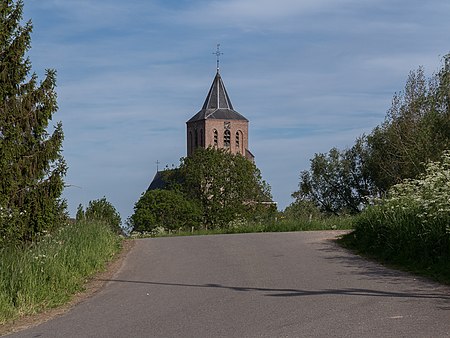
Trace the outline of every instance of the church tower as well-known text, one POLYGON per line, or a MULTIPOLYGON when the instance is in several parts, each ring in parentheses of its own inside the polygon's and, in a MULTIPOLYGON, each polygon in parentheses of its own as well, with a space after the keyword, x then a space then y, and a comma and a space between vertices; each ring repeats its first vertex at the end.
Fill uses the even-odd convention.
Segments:
POLYGON ((232 154, 240 154, 253 161, 254 157, 248 149, 248 120, 234 109, 223 82, 218 68, 214 79, 201 110, 186 122, 187 126, 187 156, 190 156, 199 147, 205 148, 212 147, 225 149, 229 150, 232 154))

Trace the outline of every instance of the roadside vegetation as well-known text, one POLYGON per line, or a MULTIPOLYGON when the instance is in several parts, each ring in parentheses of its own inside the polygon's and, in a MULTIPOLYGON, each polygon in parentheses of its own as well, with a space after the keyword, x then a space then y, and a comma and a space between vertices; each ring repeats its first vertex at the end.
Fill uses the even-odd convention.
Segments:
POLYGON ((410 72, 404 90, 394 94, 391 106, 388 110, 384 121, 373 129, 369 134, 358 137, 353 146, 342 150, 333 147, 328 153, 317 153, 311 160, 310 169, 300 172, 299 189, 292 195, 298 201, 311 201, 323 212, 339 215, 346 214, 358 214, 376 198, 383 198, 391 188, 406 179, 414 179, 423 174, 429 161, 439 161, 445 151, 450 150, 450 54, 443 57, 443 65, 434 75, 427 79, 422 68, 410 72))
POLYGON ((421 67, 409 74, 404 91, 395 94, 384 122, 367 135, 360 136, 351 148, 340 150, 334 148, 325 154, 316 154, 311 161, 311 169, 300 173, 299 190, 293 194, 297 204, 309 200, 323 212, 338 215, 354 215, 353 225, 354 231, 342 239, 341 244, 385 263, 450 283, 450 74, 450 54, 447 54, 439 71, 427 80, 421 67))
POLYGON ((2 246, 0 250, 0 324, 28 315, 34 314, 63 304, 69 301, 74 294, 81 291, 88 278, 105 267, 106 263, 111 260, 121 247, 121 241, 108 224, 100 222, 85 222, 70 223, 51 233, 42 233, 35 241, 2 246))
POLYGON ((193 229, 181 228, 174 230, 168 230, 163 227, 158 227, 154 228, 150 231, 136 232, 138 231, 131 232, 130 237, 135 238, 178 236, 205 235, 226 234, 276 232, 314 231, 325 230, 350 230, 353 228, 352 217, 342 217, 333 216, 325 218, 315 219, 292 220, 286 219, 267 220, 259 222, 248 222, 244 220, 239 220, 232 222, 226 227, 193 229))
POLYGON ((450 284, 450 152, 445 152, 440 162, 430 162, 426 167, 426 172, 417 179, 406 180, 402 183, 393 186, 385 198, 377 200, 354 220, 355 231, 345 236, 341 241, 344 245, 361 253, 380 259, 384 262, 397 265, 414 272, 433 277, 450 284))
MULTIPOLYGON (((353 216, 347 215, 338 216, 322 213, 313 203, 305 201, 301 201, 293 203, 282 212, 275 211, 273 205, 265 206, 263 212, 255 212, 252 218, 237 217, 226 224, 219 226, 212 227, 190 226, 166 227, 161 224, 151 227, 148 230, 140 231, 133 229, 130 235, 133 238, 200 235, 227 234, 266 232, 281 232, 304 231, 327 230, 350 230, 353 226, 353 216)), ((164 196, 166 190, 154 190, 151 195, 160 196, 164 196)), ((149 210, 139 204, 145 202, 147 197, 141 198, 136 206, 145 210, 149 210)), ((148 192, 143 196, 149 196, 148 192)), ((183 213, 184 217, 189 213, 183 213)), ((164 198, 164 203, 168 202, 164 198)))

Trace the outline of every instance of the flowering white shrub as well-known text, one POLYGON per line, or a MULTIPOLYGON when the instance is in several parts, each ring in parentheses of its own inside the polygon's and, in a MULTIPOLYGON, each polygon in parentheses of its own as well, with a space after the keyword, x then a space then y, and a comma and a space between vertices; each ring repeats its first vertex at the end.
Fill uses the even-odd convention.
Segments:
MULTIPOLYGON (((416 210, 420 211, 417 215, 423 223, 444 221, 450 219, 450 151, 445 151, 440 162, 431 162, 427 165, 425 173, 419 179, 406 180, 402 183, 395 185, 391 190, 388 197, 381 204, 394 212, 398 212, 399 209, 406 211, 411 211, 416 210)), ((450 224, 446 229, 450 233, 450 224)))
POLYGON ((417 179, 406 180, 402 183, 394 186, 389 192, 388 197, 377 201, 362 212, 360 216, 355 220, 353 237, 355 246, 362 250, 391 261, 400 261, 419 262, 423 266, 429 266, 437 262, 441 262, 450 269, 450 151, 446 151, 439 162, 431 162, 427 164, 425 173, 417 179))
POLYGON ((247 220, 241 217, 239 217, 234 220, 229 222, 228 224, 228 228, 232 230, 235 229, 239 229, 244 227, 248 225, 248 224, 247 220))
POLYGON ((132 231, 129 236, 131 238, 146 238, 160 236, 169 233, 169 231, 163 227, 162 226, 158 226, 149 231, 132 231))

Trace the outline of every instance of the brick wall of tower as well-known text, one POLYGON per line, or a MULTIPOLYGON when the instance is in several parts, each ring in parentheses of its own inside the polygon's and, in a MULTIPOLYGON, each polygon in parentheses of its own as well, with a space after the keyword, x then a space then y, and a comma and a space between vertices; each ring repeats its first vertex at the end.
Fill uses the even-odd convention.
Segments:
POLYGON ((205 128, 205 120, 201 121, 198 121, 187 123, 187 156, 191 155, 197 147, 205 147, 205 137, 206 133, 205 128))
POLYGON ((205 124, 206 136, 205 138, 206 142, 206 146, 215 146, 214 141, 214 130, 218 131, 217 132, 217 148, 226 148, 230 150, 234 154, 239 153, 245 156, 245 150, 248 149, 248 122, 244 120, 230 120, 208 119, 205 124), (226 147, 224 143, 225 129, 226 131, 225 123, 229 123, 230 139, 230 146, 226 147), (237 146, 236 133, 238 132, 240 133, 239 142, 239 147, 237 146))
POLYGON ((187 124, 187 156, 191 155, 197 147, 207 148, 208 146, 229 149, 234 154, 239 153, 245 156, 248 145, 248 122, 244 120, 232 120, 208 119, 207 120, 191 122, 187 124), (227 148, 224 143, 226 127, 230 132, 230 144, 227 148), (214 131, 217 130, 217 146, 215 143, 214 131), (239 145, 236 135, 236 133, 239 133, 239 145))

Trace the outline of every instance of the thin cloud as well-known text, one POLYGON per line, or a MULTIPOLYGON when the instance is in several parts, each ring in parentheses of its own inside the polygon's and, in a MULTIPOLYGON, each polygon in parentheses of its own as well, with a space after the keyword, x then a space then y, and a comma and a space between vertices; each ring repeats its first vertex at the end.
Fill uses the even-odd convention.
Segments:
POLYGON ((267 27, 271 24, 281 24, 292 19, 323 11, 330 12, 334 9, 356 2, 353 0, 343 0, 338 3, 332 0, 306 0, 302 1, 294 0, 280 0, 275 2, 270 0, 232 0, 228 1, 212 1, 206 4, 202 3, 196 4, 186 11, 177 16, 182 20, 204 24, 218 24, 228 26, 250 27, 263 26, 259 28, 274 29, 278 27, 267 27))

